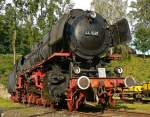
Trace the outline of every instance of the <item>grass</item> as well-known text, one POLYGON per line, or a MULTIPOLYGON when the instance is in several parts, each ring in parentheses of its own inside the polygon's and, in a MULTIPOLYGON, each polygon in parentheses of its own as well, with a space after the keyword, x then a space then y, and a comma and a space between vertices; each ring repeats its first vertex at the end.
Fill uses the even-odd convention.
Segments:
POLYGON ((4 108, 2 109, 7 110, 17 108, 23 107, 24 106, 18 103, 15 103, 11 101, 6 99, 0 98, 0 108, 4 108))
POLYGON ((32 105, 25 105, 17 103, 14 103, 13 101, 0 98, 0 109, 4 110, 7 114, 8 113, 9 117, 17 115, 17 117, 25 117, 33 115, 38 115, 40 112, 41 114, 47 112, 45 111, 49 112, 49 111, 48 107, 46 110, 46 108, 42 108, 32 105), (9 113, 11 113, 15 115, 10 115, 9 113))
MULTIPOLYGON (((16 113, 21 113, 25 115, 31 115, 39 113, 43 113, 48 112, 50 113, 50 110, 47 108, 41 108, 36 106, 30 105, 24 105, 17 103, 12 102, 12 101, 0 98, 0 109, 7 110, 9 114, 10 111, 18 112, 16 113)), ((150 111, 150 104, 132 104, 120 103, 116 105, 115 109, 125 109, 125 110, 133 112, 133 111, 136 112, 142 112, 149 113, 150 111)))
POLYGON ((114 108, 115 109, 122 109, 123 108, 124 109, 128 109, 128 106, 123 103, 118 103, 120 102, 116 103, 116 104, 114 108))
POLYGON ((144 111, 150 111, 150 104, 140 104, 136 103, 138 104, 123 104, 128 107, 129 111, 131 109, 132 110, 136 110, 134 109, 144 111))
POLYGON ((112 108, 118 110, 122 110, 122 109, 127 111, 136 112, 145 112, 148 113, 146 112, 150 113, 150 104, 149 103, 145 104, 141 103, 137 103, 131 104, 132 103, 127 103, 120 101, 122 102, 117 102, 115 106, 115 107, 112 108))

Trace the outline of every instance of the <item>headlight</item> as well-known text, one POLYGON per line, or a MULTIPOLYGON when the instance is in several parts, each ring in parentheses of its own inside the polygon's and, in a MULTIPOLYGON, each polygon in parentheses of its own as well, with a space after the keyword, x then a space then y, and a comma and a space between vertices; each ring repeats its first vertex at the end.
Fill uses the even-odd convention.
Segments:
POLYGON ((73 70, 75 74, 79 74, 81 70, 80 71, 80 67, 76 66, 72 68, 74 69, 73 70))
POLYGON ((121 67, 116 67, 114 70, 115 73, 118 74, 122 74, 123 70, 121 67))
POLYGON ((90 79, 86 76, 83 76, 79 77, 79 78, 77 82, 78 87, 83 90, 85 90, 89 88, 90 86, 90 79))

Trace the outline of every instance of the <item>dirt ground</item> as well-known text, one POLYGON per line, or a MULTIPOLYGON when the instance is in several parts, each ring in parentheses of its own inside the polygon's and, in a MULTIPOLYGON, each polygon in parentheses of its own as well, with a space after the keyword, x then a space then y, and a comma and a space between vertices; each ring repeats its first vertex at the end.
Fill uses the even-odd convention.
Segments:
MULTIPOLYGON (((79 112, 69 112, 66 110, 56 110, 48 108, 36 106, 27 105, 25 106, 13 108, 6 110, 4 110, 4 114, 3 117, 89 117, 91 116, 87 116, 85 115, 79 114, 79 112)), ((133 117, 137 117, 137 114, 134 116, 134 114, 127 114, 124 112, 119 113, 116 111, 112 112, 106 111, 104 113, 100 112, 97 112, 98 115, 102 117, 133 117)), ((150 114, 145 116, 145 115, 140 114, 139 116, 142 117, 150 117, 150 114)), ((147 112, 148 114, 148 111, 147 112)))
MULTIPOLYGON (((4 112, 3 117, 91 117, 83 114, 78 113, 80 112, 70 112, 66 110, 59 110, 53 109, 49 107, 46 108, 41 106, 30 105, 26 104, 27 105, 12 102, 11 100, 8 100, 0 98, 0 114, 2 110, 4 112)), ((150 117, 150 108, 150 104, 125 104, 121 105, 124 106, 128 108, 126 111, 132 112, 132 111, 136 112, 145 113, 149 113, 149 114, 145 115, 139 114, 141 115, 135 114, 135 116, 132 113, 127 115, 128 114, 124 112, 125 110, 126 109, 122 110, 122 112, 121 113, 116 111, 115 109, 112 113, 112 111, 104 111, 104 113, 100 112, 99 108, 94 110, 94 108, 92 107, 85 108, 85 107, 80 110, 81 113, 83 112, 95 114, 99 116, 99 117, 138 117, 136 116, 143 117, 150 117)))
POLYGON ((8 110, 4 110, 4 116, 2 117, 68 117, 68 116, 73 117, 74 117, 74 116, 70 116, 68 112, 67 114, 65 111, 57 110, 52 110, 49 108, 40 107, 34 106, 24 106, 26 107, 21 107, 8 110))

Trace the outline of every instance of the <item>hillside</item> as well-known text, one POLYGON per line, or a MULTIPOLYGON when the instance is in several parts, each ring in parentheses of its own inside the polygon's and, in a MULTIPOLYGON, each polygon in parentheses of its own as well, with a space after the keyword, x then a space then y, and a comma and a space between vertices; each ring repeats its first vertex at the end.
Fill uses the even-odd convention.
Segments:
POLYGON ((123 71, 123 76, 127 76, 132 75, 136 80, 141 81, 145 81, 150 80, 150 57, 146 57, 144 60, 143 57, 132 55, 130 59, 124 60, 120 60, 112 61, 111 64, 108 65, 111 69, 115 67, 115 66, 119 66, 123 68, 124 72, 123 71))
MULTIPOLYGON (((134 76, 137 80, 141 81, 146 80, 150 80, 150 58, 145 58, 145 61, 142 57, 132 56, 131 57, 129 60, 112 61, 108 66, 109 68, 113 70, 114 67, 119 66, 123 67, 124 70, 123 75, 124 76, 130 75, 134 76)), ((0 55, 0 83, 4 84, 6 87, 8 75, 12 68, 13 64, 13 56, 11 55, 0 55)))

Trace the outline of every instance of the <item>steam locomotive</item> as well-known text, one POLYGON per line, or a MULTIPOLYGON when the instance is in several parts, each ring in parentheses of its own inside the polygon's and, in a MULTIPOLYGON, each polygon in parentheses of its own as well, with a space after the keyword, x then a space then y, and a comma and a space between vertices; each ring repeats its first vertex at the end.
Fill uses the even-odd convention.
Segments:
MULTIPOLYGON (((91 102, 103 105, 107 103, 111 105, 116 104, 112 97, 116 87, 129 86, 135 82, 130 78, 125 79, 118 76, 113 76, 104 68, 106 60, 104 56, 108 51, 109 48, 130 41, 131 37, 128 23, 126 19, 123 19, 112 25, 109 25, 105 19, 99 14, 95 12, 91 11, 84 11, 80 9, 74 9, 67 14, 63 15, 57 23, 53 27, 33 49, 30 53, 24 56, 18 60, 14 66, 13 71, 10 73, 8 83, 8 90, 11 95, 11 99, 16 102, 49 106, 53 104, 62 105, 66 104, 70 111, 76 110, 83 104, 87 102, 91 102)), ((116 70, 120 74, 120 68, 116 70)))

